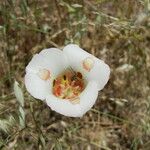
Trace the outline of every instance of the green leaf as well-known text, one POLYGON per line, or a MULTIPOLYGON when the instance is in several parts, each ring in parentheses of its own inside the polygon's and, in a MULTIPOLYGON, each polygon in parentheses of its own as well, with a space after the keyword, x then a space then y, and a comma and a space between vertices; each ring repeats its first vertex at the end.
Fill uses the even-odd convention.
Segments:
POLYGON ((8 119, 10 125, 13 126, 16 122, 15 118, 13 117, 15 116, 10 115, 8 119))
POLYGON ((26 15, 28 10, 29 10, 29 8, 26 0, 22 0, 21 4, 20 2, 20 7, 23 14, 24 15, 26 15))
POLYGON ((74 8, 69 5, 68 6, 67 4, 68 12, 72 13, 76 11, 74 8))
POLYGON ((68 12, 73 13, 76 11, 75 8, 74 8, 67 3, 63 1, 62 3, 61 1, 61 5, 67 7, 68 11, 68 12))
POLYGON ((0 120, 0 130, 5 131, 3 132, 8 133, 9 131, 9 122, 7 120, 1 119, 0 120))
POLYGON ((24 107, 24 98, 23 93, 20 87, 19 88, 19 84, 16 80, 15 82, 14 85, 14 92, 17 100, 22 107, 24 107))
POLYGON ((16 122, 15 118, 11 115, 6 119, 0 119, 0 130, 6 132, 4 133, 8 133, 10 131, 11 127, 13 127, 16 122))
POLYGON ((42 136, 44 135, 40 135, 40 140, 43 147, 44 149, 45 147, 45 143, 46 145, 44 137, 42 136))
POLYGON ((16 81, 15 80, 14 87, 14 91, 16 98, 19 103, 20 107, 19 105, 19 119, 20 127, 23 129, 25 126, 25 112, 23 108, 24 106, 24 98, 23 93, 20 87, 19 88, 19 83, 16 81))
POLYGON ((21 127, 21 129, 25 128, 25 111, 24 110, 20 105, 19 110, 19 123, 21 127))
POLYGON ((72 4, 71 6, 75 8, 82 8, 83 6, 79 4, 72 4))

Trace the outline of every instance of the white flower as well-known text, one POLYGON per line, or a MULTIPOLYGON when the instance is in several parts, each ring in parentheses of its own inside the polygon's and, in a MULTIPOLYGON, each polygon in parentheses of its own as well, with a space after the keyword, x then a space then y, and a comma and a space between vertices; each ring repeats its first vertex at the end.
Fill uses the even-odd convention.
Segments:
POLYGON ((37 99, 46 100, 47 105, 53 110, 57 112, 66 116, 75 117, 80 117, 88 111, 94 104, 98 96, 98 91, 103 89, 109 78, 110 70, 109 66, 99 59, 85 51, 78 46, 73 44, 68 44, 62 51, 56 48, 46 49, 35 55, 30 62, 26 68, 25 83, 27 89, 30 94, 37 99), (66 79, 65 75, 63 73, 64 79, 62 77, 62 73, 69 69, 71 73, 70 78, 66 79), (61 85, 61 92, 55 94, 55 89, 59 89, 57 88, 61 85), (76 81, 81 85, 73 87, 76 81), (75 76, 79 73, 79 78, 75 76), (59 81, 61 82, 60 85, 59 81), (78 90, 78 92, 75 91, 78 90))

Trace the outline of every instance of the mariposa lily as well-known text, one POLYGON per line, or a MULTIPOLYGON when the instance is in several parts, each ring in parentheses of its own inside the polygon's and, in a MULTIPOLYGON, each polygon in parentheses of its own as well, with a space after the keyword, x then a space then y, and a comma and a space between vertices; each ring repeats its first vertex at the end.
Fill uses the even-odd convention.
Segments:
POLYGON ((35 55, 29 63, 26 68, 25 83, 27 90, 35 99, 45 100, 46 104, 53 110, 63 115, 73 117, 80 117, 84 115, 94 104, 98 96, 98 91, 102 90, 109 79, 110 74, 110 70, 109 66, 99 59, 87 52, 82 49, 77 45, 73 44, 68 44, 70 45, 65 46, 63 50, 55 48, 44 49, 40 53, 35 55))

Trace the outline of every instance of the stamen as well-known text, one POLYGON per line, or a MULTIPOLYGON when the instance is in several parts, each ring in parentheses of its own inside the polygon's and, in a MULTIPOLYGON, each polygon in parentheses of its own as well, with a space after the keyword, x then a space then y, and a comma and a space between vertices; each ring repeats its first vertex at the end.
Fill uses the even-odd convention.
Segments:
MULTIPOLYGON (((57 77, 53 82, 53 94, 58 97, 62 99, 67 99, 71 101, 69 102, 71 102, 78 98, 79 99, 79 97, 80 93, 84 90, 85 86, 84 79, 83 81, 82 74, 80 72, 70 71, 71 70, 66 70, 66 71, 57 77)), ((78 100, 75 101, 77 101, 76 103, 80 101, 78 100)))
POLYGON ((71 79, 71 81, 73 81, 77 78, 76 77, 74 74, 71 79))
POLYGON ((81 79, 82 79, 82 74, 79 72, 77 72, 77 77, 81 79))
POLYGON ((66 75, 63 76, 64 80, 66 80, 66 75))
POLYGON ((53 88, 55 85, 56 80, 54 78, 53 83, 53 88))

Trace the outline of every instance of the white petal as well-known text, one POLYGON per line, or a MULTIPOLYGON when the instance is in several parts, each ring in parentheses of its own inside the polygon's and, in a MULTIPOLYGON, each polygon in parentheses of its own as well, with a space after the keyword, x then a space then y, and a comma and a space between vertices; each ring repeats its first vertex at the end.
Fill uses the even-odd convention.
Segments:
POLYGON ((90 81, 84 91, 81 93, 80 98, 81 99, 80 104, 81 114, 84 115, 87 111, 91 109, 91 108, 94 104, 98 96, 98 94, 97 83, 94 81, 90 81))
POLYGON ((78 104, 72 104, 69 100, 61 99, 58 98, 53 95, 51 95, 49 94, 46 99, 46 102, 49 107, 53 110, 63 115, 71 117, 80 117, 84 115, 94 104, 97 98, 98 94, 97 83, 96 85, 95 81, 90 81, 87 86, 85 90, 83 92, 79 97, 80 99, 80 103, 78 104))
POLYGON ((73 44, 71 44, 67 45, 66 47, 64 47, 63 51, 66 56, 67 56, 70 66, 75 70, 82 70, 82 65, 81 63, 84 58, 86 58, 87 54, 92 56, 92 55, 88 53, 83 50, 77 45, 73 44))
POLYGON ((87 52, 82 49, 77 45, 73 44, 70 44, 65 47, 64 46, 63 52, 67 55, 69 62, 69 63, 73 69, 78 70, 76 71, 81 71, 84 76, 88 81, 93 80, 97 82, 98 89, 101 90, 105 85, 108 81, 110 73, 110 69, 108 65, 103 62, 103 61, 99 59, 87 52), (89 61, 91 62, 86 64, 93 68, 88 69, 90 70, 85 70, 85 68, 83 64, 84 60, 88 59, 86 58, 91 58, 92 61, 89 61), (93 60, 93 64, 91 64, 92 62, 93 60))
POLYGON ((58 49, 54 48, 49 48, 51 49, 46 49, 41 51, 40 53, 35 55, 30 62, 26 68, 26 71, 29 72, 37 73, 40 69, 45 69, 49 70, 52 76, 56 76, 60 73, 65 69, 68 67, 68 63, 66 57, 62 51, 58 49))
POLYGON ((103 89, 107 82, 108 82, 110 74, 110 69, 108 65, 101 60, 99 59, 95 59, 95 64, 93 68, 90 72, 86 74, 87 80, 92 80, 97 81, 98 87, 99 90, 103 89))
POLYGON ((79 105, 79 104, 74 105, 67 100, 63 99, 60 99, 54 96, 55 95, 50 95, 50 93, 46 98, 46 102, 49 107, 53 110, 63 115, 71 117, 78 117, 82 116, 81 111, 79 105))
POLYGON ((26 73, 25 78, 25 85, 29 93, 34 97, 38 99, 44 100, 45 99, 47 94, 48 94, 51 89, 50 84, 51 86, 50 81, 45 81, 39 78, 36 74, 32 73, 26 73))
POLYGON ((49 48, 51 49, 46 49, 35 55, 30 62, 26 68, 25 83, 26 87, 30 94, 34 97, 42 100, 45 99, 47 94, 52 92, 51 91, 52 83, 54 78, 59 74, 66 68, 68 67, 68 65, 66 57, 62 51, 58 49, 54 48, 49 48), (48 84, 50 85, 47 85, 48 84))

